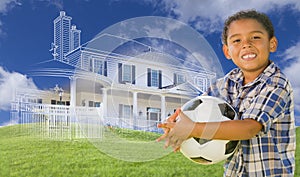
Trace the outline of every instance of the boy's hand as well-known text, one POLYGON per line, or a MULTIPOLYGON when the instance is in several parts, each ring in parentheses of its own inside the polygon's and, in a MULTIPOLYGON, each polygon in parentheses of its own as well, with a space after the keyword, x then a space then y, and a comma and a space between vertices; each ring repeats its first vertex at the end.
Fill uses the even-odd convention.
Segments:
MULTIPOLYGON (((190 138, 191 133, 195 125, 195 122, 194 122, 183 113, 182 113, 181 110, 177 111, 178 113, 178 119, 171 119, 172 121, 168 121, 159 125, 160 126, 157 127, 166 129, 165 134, 156 140, 159 141, 165 138, 166 138, 165 148, 166 146, 166 148, 170 146, 172 147, 174 151, 178 151, 183 141, 189 138, 190 138)), ((170 119, 172 117, 173 118, 171 115, 170 119)))
POLYGON ((158 128, 162 128, 164 130, 164 134, 157 139, 156 141, 158 142, 166 138, 166 137, 170 131, 170 128, 168 128, 170 127, 173 128, 172 124, 172 122, 174 126, 175 125, 176 119, 181 111, 180 109, 177 109, 174 114, 172 114, 169 118, 168 117, 164 123, 161 123, 157 125, 158 128), (166 123, 169 123, 169 126, 169 127, 168 127, 165 126, 166 123))

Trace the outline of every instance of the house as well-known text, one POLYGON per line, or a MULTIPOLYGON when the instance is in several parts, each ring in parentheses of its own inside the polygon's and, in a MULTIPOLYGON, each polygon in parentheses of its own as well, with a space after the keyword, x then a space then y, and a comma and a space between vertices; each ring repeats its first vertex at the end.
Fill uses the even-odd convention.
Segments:
MULTIPOLYGON (((163 121, 179 107, 192 98, 201 94, 206 90, 211 82, 216 78, 216 74, 204 69, 197 65, 193 67, 193 62, 188 63, 186 58, 182 59, 137 40, 127 40, 119 36, 108 34, 102 34, 82 45, 80 39, 81 31, 71 24, 72 18, 66 15, 65 11, 61 11, 59 16, 54 21, 54 36, 51 50, 54 60, 74 67, 73 75, 69 76, 70 80, 70 91, 64 91, 70 99, 64 98, 64 103, 72 108, 81 107, 101 107, 103 120, 106 125, 128 128, 155 131, 157 122, 163 121), (106 49, 111 47, 109 43, 115 43, 111 50, 106 49)), ((55 100, 50 103, 55 105, 59 100, 55 100)), ((160 39, 154 39, 163 42, 170 42, 160 39)), ((178 50, 181 47, 176 46, 178 50)))
MULTIPOLYGON (((78 106, 98 107, 101 103, 103 107, 103 116, 108 124, 112 125, 132 128, 137 126, 137 122, 140 122, 138 126, 148 125, 149 121, 155 122, 162 121, 188 100, 204 92, 215 78, 216 74, 203 69, 201 71, 198 67, 194 67, 185 66, 184 59, 177 58, 167 53, 158 50, 150 46, 138 41, 127 40, 122 37, 109 34, 101 34, 85 44, 79 45, 74 50, 64 50, 67 45, 55 42, 58 38, 65 39, 61 33, 57 32, 56 24, 60 21, 68 20, 66 29, 70 29, 70 34, 74 34, 74 28, 69 28, 71 17, 66 16, 65 12, 61 12, 59 17, 54 20, 54 45, 61 51, 68 51, 64 53, 52 52, 56 60, 72 66, 76 69, 75 75, 71 77, 71 105, 78 106), (55 35, 60 34, 60 36, 55 35)), ((81 38, 77 38, 77 40, 68 39, 66 43, 73 41, 77 43, 81 38)), ((72 43, 68 46, 75 46, 72 43)), ((61 31, 67 31, 62 29, 61 31)))

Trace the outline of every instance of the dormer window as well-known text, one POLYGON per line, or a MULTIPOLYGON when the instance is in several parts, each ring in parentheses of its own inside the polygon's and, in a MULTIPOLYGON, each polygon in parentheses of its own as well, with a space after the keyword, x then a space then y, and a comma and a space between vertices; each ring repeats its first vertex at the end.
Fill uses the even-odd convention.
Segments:
POLYGON ((89 70, 92 72, 102 75, 107 76, 106 67, 107 69, 107 62, 96 58, 90 58, 89 63, 89 70))

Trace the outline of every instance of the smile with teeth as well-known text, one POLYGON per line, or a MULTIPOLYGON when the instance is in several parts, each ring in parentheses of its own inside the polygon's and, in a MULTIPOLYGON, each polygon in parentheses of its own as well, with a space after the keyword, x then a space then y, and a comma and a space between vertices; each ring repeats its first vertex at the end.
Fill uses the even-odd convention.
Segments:
POLYGON ((242 58, 245 59, 252 59, 256 57, 256 54, 245 54, 247 55, 243 55, 242 58))

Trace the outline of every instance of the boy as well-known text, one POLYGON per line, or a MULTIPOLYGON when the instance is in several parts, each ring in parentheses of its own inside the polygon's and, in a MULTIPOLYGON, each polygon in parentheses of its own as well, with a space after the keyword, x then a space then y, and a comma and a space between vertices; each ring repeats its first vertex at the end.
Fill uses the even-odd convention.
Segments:
POLYGON ((232 105, 237 111, 239 119, 230 121, 201 123, 192 121, 178 109, 166 122, 158 125, 158 127, 163 128, 166 132, 157 141, 166 139, 166 147, 172 146, 175 151, 179 150, 181 143, 185 140, 191 137, 197 137, 205 139, 217 139, 240 140, 240 144, 238 150, 226 161, 224 175, 232 177, 239 176, 293 176, 295 167, 295 135, 293 97, 293 92, 289 82, 279 69, 269 58, 270 52, 275 52, 278 44, 271 21, 267 16, 254 10, 248 11, 241 11, 228 18, 225 23, 222 35, 223 51, 226 58, 232 60, 238 68, 234 69, 223 78, 219 79, 209 90, 206 94, 222 98, 232 105))

